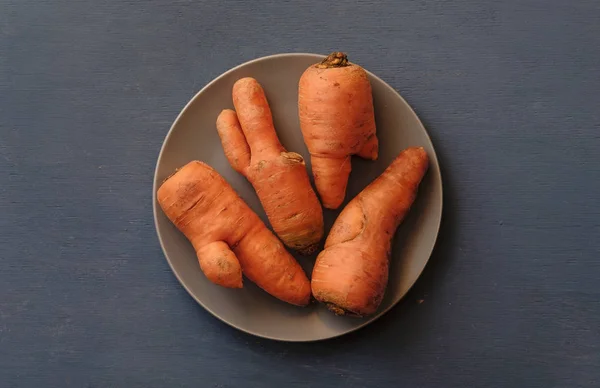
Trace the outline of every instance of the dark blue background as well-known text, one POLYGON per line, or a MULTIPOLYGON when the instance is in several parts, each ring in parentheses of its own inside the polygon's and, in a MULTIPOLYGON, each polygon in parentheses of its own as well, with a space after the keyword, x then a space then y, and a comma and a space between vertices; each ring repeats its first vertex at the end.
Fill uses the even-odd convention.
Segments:
POLYGON ((287 2, 265 1, 0 0, 0 387, 229 387, 248 386, 323 387, 403 386, 410 387, 596 387, 600 385, 600 1, 595 0, 329 1, 287 2), (257 57, 280 52, 327 52, 340 49, 400 91, 424 121, 438 151, 445 183, 445 213, 438 246, 425 272, 411 293, 385 317, 357 333, 323 343, 289 344, 257 339, 231 329, 202 310, 176 281, 162 255, 154 230, 151 207, 151 187, 154 165, 164 136, 181 108, 205 84, 228 68, 257 57))

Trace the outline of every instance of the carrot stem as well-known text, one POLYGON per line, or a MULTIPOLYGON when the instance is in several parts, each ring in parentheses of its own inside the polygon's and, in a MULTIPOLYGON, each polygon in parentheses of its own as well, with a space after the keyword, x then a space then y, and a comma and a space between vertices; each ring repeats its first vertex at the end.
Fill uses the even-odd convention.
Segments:
POLYGON ((342 52, 333 52, 325 58, 322 62, 316 65, 317 68, 324 69, 349 66, 348 58, 346 54, 342 52))

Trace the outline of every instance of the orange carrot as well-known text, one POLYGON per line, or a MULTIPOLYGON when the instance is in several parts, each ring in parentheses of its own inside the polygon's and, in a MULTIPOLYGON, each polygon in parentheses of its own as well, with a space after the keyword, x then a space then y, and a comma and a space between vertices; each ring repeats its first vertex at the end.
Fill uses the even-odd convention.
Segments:
POLYGON ((337 209, 343 202, 351 167, 350 157, 355 154, 363 158, 374 160, 378 158, 378 140, 376 136, 376 130, 371 86, 366 71, 361 67, 348 61, 347 57, 344 53, 334 52, 320 63, 310 66, 302 75, 299 82, 298 103, 300 123, 303 136, 311 156, 312 168, 316 186, 325 208, 337 209))
POLYGON ((275 131, 271 113, 264 91, 258 82, 252 78, 242 78, 235 83, 233 89, 233 100, 237 113, 231 110, 225 110, 218 116, 216 125, 227 158, 234 169, 246 177, 252 184, 275 232, 287 246, 307 255, 314 252, 323 236, 323 218, 321 205, 310 183, 304 161, 301 155, 293 152, 287 152, 280 142, 275 131))
POLYGON ((158 202, 166 215, 191 242, 197 254, 201 268, 209 280, 224 286, 238 288, 242 287, 242 276, 240 270, 252 281, 268 293, 288 303, 303 306, 308 304, 310 297, 310 284, 303 270, 293 257, 287 252, 281 243, 220 175, 208 165, 197 161, 193 161, 184 166, 162 184, 157 193, 158 202))
POLYGON ((348 203, 335 222, 325 243, 325 248, 318 256, 313 270, 311 285, 313 294, 317 300, 327 304, 330 310, 339 315, 365 316, 375 312, 381 302, 387 285, 389 260, 393 235, 409 210, 416 196, 419 184, 428 168, 428 157, 423 148, 409 148, 401 153, 381 175, 348 203))

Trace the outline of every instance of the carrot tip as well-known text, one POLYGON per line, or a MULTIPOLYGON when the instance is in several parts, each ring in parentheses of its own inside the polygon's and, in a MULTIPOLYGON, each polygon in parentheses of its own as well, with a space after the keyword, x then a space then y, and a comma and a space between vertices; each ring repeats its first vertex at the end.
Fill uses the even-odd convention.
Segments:
POLYGON ((328 309, 334 313, 339 316, 344 316, 360 318, 363 316, 361 315, 347 310, 332 303, 327 303, 327 305, 328 309))
POLYGON ((319 243, 315 243, 305 248, 299 249, 298 252, 302 255, 306 256, 314 254, 318 249, 319 247, 319 243))

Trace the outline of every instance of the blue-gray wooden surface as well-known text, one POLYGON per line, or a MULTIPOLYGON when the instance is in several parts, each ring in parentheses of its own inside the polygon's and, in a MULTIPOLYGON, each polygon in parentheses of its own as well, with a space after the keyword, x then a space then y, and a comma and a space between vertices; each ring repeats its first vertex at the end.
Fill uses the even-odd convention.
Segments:
POLYGON ((599 387, 600 383, 600 4, 598 0, 540 0, 264 1, 0 0, 0 387, 367 387, 599 387), (234 65, 264 55, 282 52, 326 52, 339 48, 399 90, 423 119, 438 150, 445 180, 445 216, 437 248, 425 273, 407 297, 385 317, 361 331, 336 340, 311 344, 286 344, 257 339, 231 329, 206 313, 189 297, 171 273, 157 242, 151 213, 151 182, 157 154, 168 128, 184 104, 208 81, 234 65))

